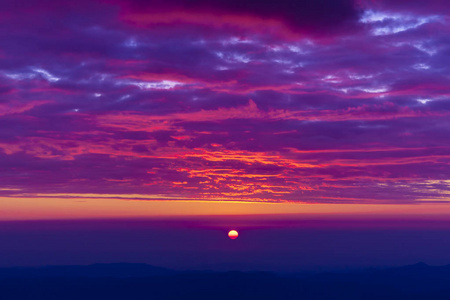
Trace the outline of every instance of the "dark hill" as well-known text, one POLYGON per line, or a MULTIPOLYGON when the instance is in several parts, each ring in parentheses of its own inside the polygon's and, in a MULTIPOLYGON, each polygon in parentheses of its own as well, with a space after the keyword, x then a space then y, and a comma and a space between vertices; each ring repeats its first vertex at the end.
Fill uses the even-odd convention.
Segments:
POLYGON ((16 268, 0 269, 0 300, 21 300, 25 299, 42 300, 109 299, 107 300, 134 299, 171 300, 178 299, 213 300, 230 299, 263 299, 342 300, 373 300, 377 299, 389 300, 450 299, 450 266, 434 267, 421 264, 397 268, 356 272, 319 274, 301 278, 289 277, 263 272, 177 272, 142 264, 99 264, 87 266, 71 266, 31 268, 16 268))

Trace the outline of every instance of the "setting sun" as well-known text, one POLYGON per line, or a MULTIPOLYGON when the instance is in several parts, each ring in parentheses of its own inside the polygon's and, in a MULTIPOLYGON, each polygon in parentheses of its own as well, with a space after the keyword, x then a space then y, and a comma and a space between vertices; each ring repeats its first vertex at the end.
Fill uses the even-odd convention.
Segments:
POLYGON ((236 239, 238 236, 238 232, 236 230, 232 230, 228 232, 228 235, 230 239, 236 239))

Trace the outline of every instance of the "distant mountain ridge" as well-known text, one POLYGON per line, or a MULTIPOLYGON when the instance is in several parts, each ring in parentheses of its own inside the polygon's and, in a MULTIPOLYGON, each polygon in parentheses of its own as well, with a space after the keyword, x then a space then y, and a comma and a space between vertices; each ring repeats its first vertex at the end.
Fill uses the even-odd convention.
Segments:
POLYGON ((357 271, 342 273, 326 273, 297 277, 296 274, 284 275, 267 272, 248 272, 232 271, 224 272, 202 271, 176 271, 144 264, 118 263, 120 264, 97 264, 85 266, 53 266, 29 268, 0 268, 0 300, 23 300, 27 299, 40 300, 76 300, 80 299, 89 300, 107 299, 112 300, 132 299, 173 300, 177 299, 214 300, 264 299, 283 300, 295 299, 310 300, 425 300, 450 300, 450 265, 442 266, 429 266, 423 263, 400 267, 376 270, 357 271))
POLYGON ((416 264, 398 267, 388 268, 384 269, 366 270, 342 273, 322 273, 307 277, 305 280, 309 282, 321 282, 348 283, 348 282, 361 284, 366 283, 391 286, 402 291, 424 292, 425 291, 450 289, 450 265, 438 266, 431 266, 421 262, 416 264))

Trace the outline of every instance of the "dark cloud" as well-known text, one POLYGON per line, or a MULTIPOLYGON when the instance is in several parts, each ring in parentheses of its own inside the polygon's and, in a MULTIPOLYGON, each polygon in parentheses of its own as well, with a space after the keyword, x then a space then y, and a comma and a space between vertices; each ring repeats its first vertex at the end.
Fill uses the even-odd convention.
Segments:
POLYGON ((302 32, 315 32, 334 31, 343 26, 347 26, 351 24, 355 25, 359 15, 358 7, 353 0, 322 0, 310 1, 306 0, 258 1, 221 0, 217 1, 197 0, 147 1, 134 0, 128 3, 135 10, 140 10, 144 9, 149 10, 159 9, 164 10, 176 10, 200 12, 208 12, 226 14, 249 15, 259 17, 265 19, 273 19, 285 22, 291 27, 302 32))

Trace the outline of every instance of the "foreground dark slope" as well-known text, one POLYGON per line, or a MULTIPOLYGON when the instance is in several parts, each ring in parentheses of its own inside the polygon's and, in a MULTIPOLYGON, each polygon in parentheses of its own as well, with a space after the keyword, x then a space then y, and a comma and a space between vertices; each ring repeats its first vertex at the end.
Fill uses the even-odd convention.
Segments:
POLYGON ((40 273, 35 270, 31 276, 30 269, 22 269, 22 274, 15 269, 1 269, 2 278, 0 282, 0 300, 40 299, 97 299, 229 299, 379 299, 450 299, 450 266, 432 267, 421 264, 400 268, 344 274, 321 274, 302 278, 284 277, 269 273, 256 272, 252 273, 234 272, 215 273, 211 272, 172 272, 168 270, 142 265, 116 264, 112 265, 98 265, 82 267, 56 267, 57 271, 48 272, 48 270, 40 273), (15 274, 7 276, 8 270, 15 274), (105 270, 104 274, 97 270, 105 270), (120 269, 125 271, 120 275, 120 269), (82 274, 83 267, 86 272, 82 274), (98 273, 93 275, 93 270, 98 273))

